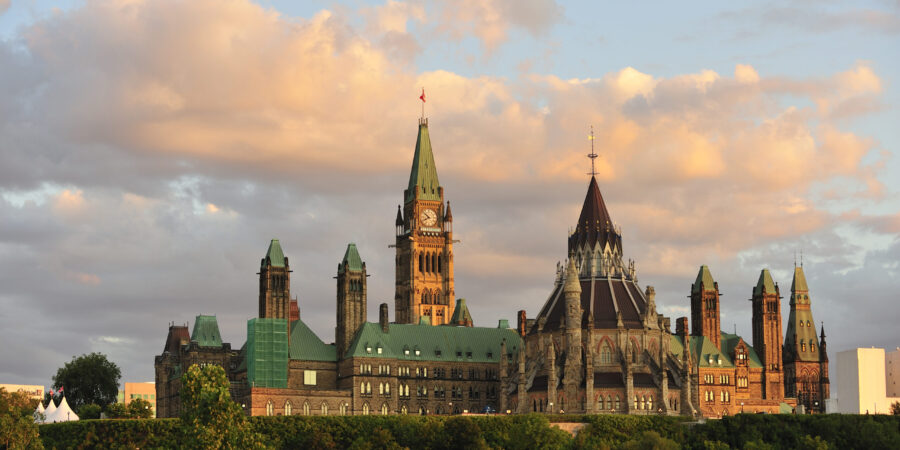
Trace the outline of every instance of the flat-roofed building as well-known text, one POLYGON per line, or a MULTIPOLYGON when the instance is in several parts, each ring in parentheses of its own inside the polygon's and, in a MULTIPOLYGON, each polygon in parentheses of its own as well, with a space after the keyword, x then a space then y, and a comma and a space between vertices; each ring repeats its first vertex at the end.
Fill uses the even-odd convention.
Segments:
POLYGON ((0 384, 0 388, 2 388, 11 393, 20 391, 28 394, 29 398, 33 399, 42 400, 44 396, 44 385, 32 385, 10 384, 0 384))
POLYGON ((878 348, 859 348, 838 353, 838 413, 865 414, 889 413, 891 404, 900 400, 896 397, 887 395, 885 350, 878 348))
POLYGON ((124 392, 124 403, 127 407, 134 399, 142 399, 148 401, 152 405, 153 417, 156 417, 156 388, 154 382, 126 382, 124 392))

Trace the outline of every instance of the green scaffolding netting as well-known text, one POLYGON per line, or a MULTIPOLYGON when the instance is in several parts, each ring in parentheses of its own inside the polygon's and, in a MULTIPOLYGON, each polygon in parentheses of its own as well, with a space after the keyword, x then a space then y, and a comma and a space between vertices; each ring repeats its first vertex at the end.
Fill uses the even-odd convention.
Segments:
POLYGON ((287 319, 268 319, 256 318, 248 321, 247 360, 247 377, 251 387, 287 388, 288 371, 288 342, 287 319))

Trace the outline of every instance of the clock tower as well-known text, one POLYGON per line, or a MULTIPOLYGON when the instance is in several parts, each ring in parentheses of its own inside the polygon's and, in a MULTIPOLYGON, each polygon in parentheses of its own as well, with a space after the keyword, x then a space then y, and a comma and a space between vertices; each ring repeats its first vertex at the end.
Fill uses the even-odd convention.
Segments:
POLYGON ((455 293, 454 289, 452 239, 452 217, 448 201, 445 205, 443 190, 439 183, 429 135, 427 117, 419 120, 418 136, 408 186, 404 191, 404 204, 398 207, 396 222, 396 276, 395 319, 397 323, 419 323, 421 317, 429 317, 432 326, 449 323, 455 293))

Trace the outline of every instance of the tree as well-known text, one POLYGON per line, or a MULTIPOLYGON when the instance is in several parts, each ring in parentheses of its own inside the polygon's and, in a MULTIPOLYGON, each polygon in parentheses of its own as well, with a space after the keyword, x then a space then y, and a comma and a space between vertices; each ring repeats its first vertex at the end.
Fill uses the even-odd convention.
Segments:
POLYGON ((207 365, 203 367, 194 364, 182 375, 181 401, 182 413, 181 419, 187 447, 211 449, 216 448, 264 448, 261 434, 253 432, 240 406, 231 399, 229 392, 229 382, 222 367, 215 365, 207 365))
POLYGON ((149 401, 139 398, 133 400, 127 405, 128 418, 145 419, 153 417, 153 412, 152 405, 149 401))
POLYGON ((93 403, 103 407, 116 401, 118 393, 118 388, 121 372, 117 365, 109 361, 105 355, 98 353, 93 353, 75 357, 59 369, 53 379, 53 388, 63 387, 65 395, 70 406, 77 411, 83 405, 93 403))
POLYGON ((122 403, 109 403, 104 409, 105 410, 106 418, 113 419, 119 419, 128 418, 128 412, 126 406, 122 403))
POLYGON ((33 413, 38 401, 30 400, 25 393, 19 392, 8 393, 4 388, 0 388, 0 448, 17 448, 38 449, 43 448, 38 432, 38 428, 34 421, 33 413))
POLYGON ((900 401, 896 402, 894 402, 891 406, 890 410, 892 415, 900 415, 900 401))
POLYGON ((80 420, 99 419, 102 409, 99 405, 93 404, 86 404, 81 407, 77 412, 80 420))

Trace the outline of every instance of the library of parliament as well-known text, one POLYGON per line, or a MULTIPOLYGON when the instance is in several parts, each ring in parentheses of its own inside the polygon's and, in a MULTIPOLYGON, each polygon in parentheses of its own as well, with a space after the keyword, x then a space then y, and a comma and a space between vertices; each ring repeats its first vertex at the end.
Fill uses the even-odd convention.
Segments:
POLYGON ((624 259, 622 230, 612 220, 595 177, 591 175, 581 211, 559 254, 567 261, 557 265, 554 284, 547 286, 548 296, 525 301, 513 324, 501 319, 495 326, 478 326, 464 298, 456 298, 454 282, 453 215, 438 175, 427 119, 420 119, 409 179, 396 215, 394 321, 389 320, 389 304, 380 304, 377 321, 367 320, 367 267, 355 243, 348 244, 336 268, 336 325, 332 343, 325 343, 303 320, 302 308, 291 296, 291 262, 278 239, 271 240, 258 266, 258 316, 248 321, 246 342, 238 348, 222 341, 216 316, 197 315, 192 327, 170 324, 162 353, 154 357, 158 418, 179 416, 181 375, 192 364, 216 364, 224 368, 231 384, 231 396, 250 415, 452 414, 479 413, 659 414, 716 417, 744 412, 822 412, 829 394, 828 363, 824 329, 813 321, 810 293, 802 266, 794 267, 787 324, 782 321, 781 289, 766 268, 761 270, 756 286, 746 286, 752 298, 751 340, 721 330, 719 288, 709 267, 701 265, 694 283, 685 282, 684 294, 689 294, 691 317, 677 317, 673 334, 671 319, 657 313, 653 286, 640 287, 634 262, 624 259))

